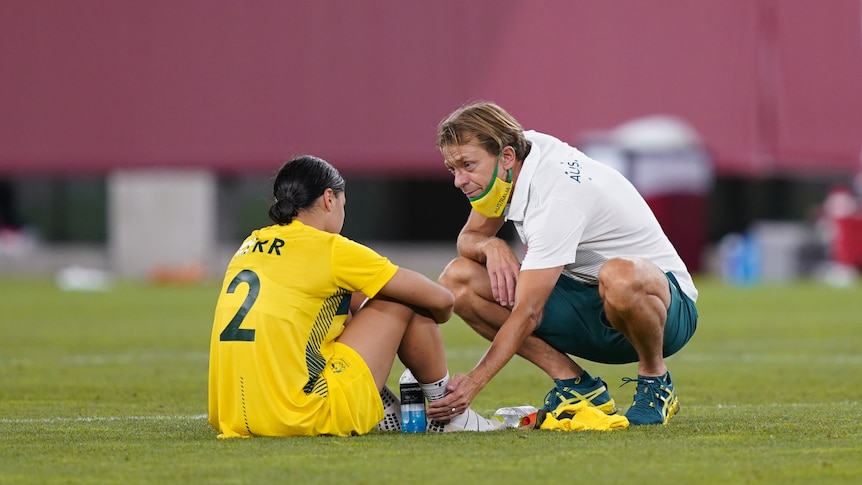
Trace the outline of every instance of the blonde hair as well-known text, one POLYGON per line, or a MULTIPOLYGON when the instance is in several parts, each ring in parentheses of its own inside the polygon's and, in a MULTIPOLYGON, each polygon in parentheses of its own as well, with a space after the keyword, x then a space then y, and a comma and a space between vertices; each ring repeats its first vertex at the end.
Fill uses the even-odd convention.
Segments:
POLYGON ((491 154, 496 155, 500 153, 505 146, 512 146, 515 151, 517 159, 523 160, 527 152, 527 142, 523 134, 523 129, 516 119, 501 107, 492 102, 481 101, 465 105, 452 113, 438 125, 437 136, 437 147, 442 150, 445 145, 460 145, 468 143, 475 138, 482 147, 491 154))

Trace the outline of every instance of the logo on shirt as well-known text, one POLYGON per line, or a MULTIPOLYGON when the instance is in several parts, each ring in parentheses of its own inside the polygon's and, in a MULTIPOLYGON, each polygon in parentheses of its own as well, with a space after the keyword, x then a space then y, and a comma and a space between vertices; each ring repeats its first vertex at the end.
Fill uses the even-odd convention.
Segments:
POLYGON ((564 173, 571 179, 579 183, 582 181, 580 180, 582 169, 581 171, 581 166, 578 160, 573 160, 566 162, 560 162, 565 166, 564 173))
POLYGON ((330 362, 330 367, 332 372, 336 374, 342 373, 348 366, 347 362, 342 359, 338 359, 330 362))
POLYGON ((242 244, 235 254, 235 256, 241 256, 247 254, 250 250, 257 242, 257 238, 256 237, 250 238, 242 244))

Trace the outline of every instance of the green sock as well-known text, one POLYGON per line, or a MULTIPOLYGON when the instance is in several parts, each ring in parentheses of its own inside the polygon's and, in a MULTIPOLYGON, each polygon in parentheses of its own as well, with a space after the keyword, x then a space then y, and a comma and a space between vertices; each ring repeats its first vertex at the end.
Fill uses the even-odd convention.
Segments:
POLYGON ((557 388, 565 387, 574 388, 589 388, 594 386, 596 381, 585 369, 580 377, 568 379, 554 379, 557 388))

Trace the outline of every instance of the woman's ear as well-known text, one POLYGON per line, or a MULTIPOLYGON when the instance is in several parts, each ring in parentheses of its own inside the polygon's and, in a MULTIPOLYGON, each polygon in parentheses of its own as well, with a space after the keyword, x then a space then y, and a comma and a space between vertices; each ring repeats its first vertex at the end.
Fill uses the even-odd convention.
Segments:
POLYGON ((327 188, 324 192, 321 197, 322 198, 323 206, 326 212, 332 211, 333 205, 335 201, 335 196, 334 192, 331 188, 327 188))

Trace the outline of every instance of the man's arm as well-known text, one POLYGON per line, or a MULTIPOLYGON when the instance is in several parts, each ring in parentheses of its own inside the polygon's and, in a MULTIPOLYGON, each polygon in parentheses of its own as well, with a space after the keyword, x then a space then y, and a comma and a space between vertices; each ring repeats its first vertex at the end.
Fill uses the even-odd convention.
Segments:
POLYGON ((485 265, 488 272, 491 288, 495 301, 501 305, 510 308, 514 305, 515 299, 516 284, 520 267, 520 262, 505 240, 495 236, 505 223, 505 218, 487 218, 472 210, 457 239, 457 247, 459 255, 485 265))
POLYGON ((505 223, 505 218, 487 218, 479 214, 475 211, 471 211, 467 221, 457 237, 456 246, 460 256, 470 259, 482 264, 486 264, 487 258, 486 250, 495 250, 494 246, 499 245, 507 247, 506 242, 495 236, 505 223))
POLYGON ((542 317, 544 306, 562 271, 562 266, 554 268, 535 270, 529 270, 521 272, 518 283, 516 302, 509 316, 497 333, 488 350, 471 372, 466 375, 455 375, 448 386, 450 393, 443 399, 429 405, 429 414, 436 415, 437 407, 441 410, 466 407, 487 384, 512 358, 526 339, 537 327, 542 317), (430 412, 430 408, 434 408, 435 412, 430 412))

